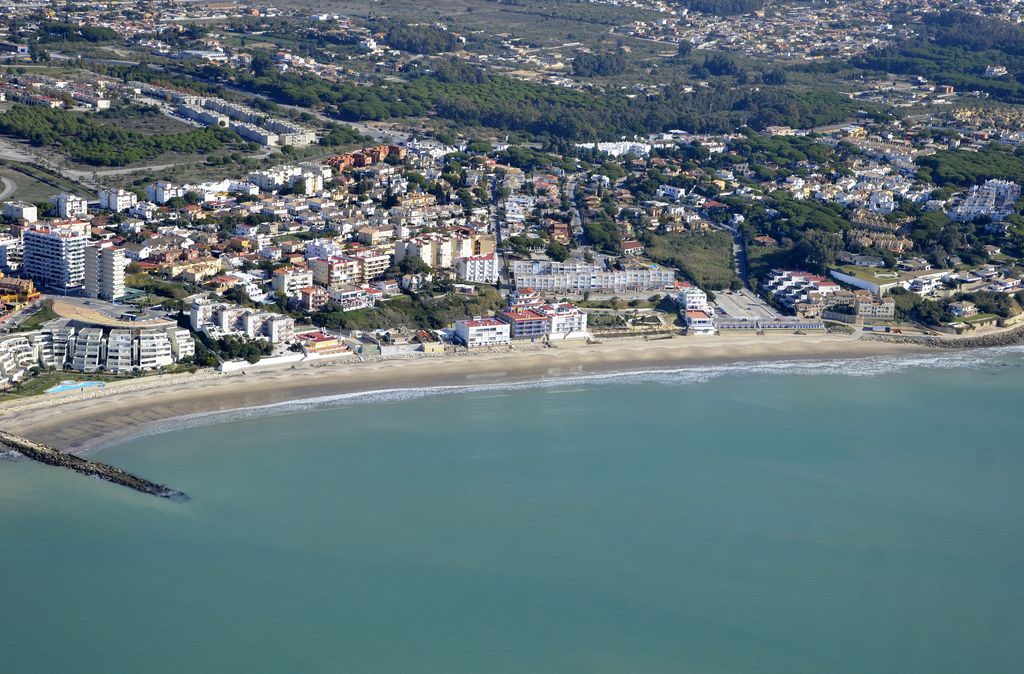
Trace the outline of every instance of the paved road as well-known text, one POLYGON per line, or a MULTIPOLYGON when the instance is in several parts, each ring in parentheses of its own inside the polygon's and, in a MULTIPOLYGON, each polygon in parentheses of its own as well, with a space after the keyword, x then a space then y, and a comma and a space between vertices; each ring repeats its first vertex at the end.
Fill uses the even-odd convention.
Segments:
POLYGON ((11 180, 9 178, 0 176, 0 181, 4 185, 3 190, 0 194, 0 200, 5 200, 9 196, 17 189, 17 185, 11 180))

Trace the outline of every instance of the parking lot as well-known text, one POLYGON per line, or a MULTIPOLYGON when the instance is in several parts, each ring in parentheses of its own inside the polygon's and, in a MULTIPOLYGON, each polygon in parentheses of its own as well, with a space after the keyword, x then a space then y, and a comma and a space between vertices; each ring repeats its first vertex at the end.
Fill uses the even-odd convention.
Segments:
POLYGON ((742 289, 737 291, 730 291, 722 290, 715 293, 715 302, 718 308, 732 318, 745 319, 760 319, 764 320, 776 318, 779 314, 749 289, 742 289))

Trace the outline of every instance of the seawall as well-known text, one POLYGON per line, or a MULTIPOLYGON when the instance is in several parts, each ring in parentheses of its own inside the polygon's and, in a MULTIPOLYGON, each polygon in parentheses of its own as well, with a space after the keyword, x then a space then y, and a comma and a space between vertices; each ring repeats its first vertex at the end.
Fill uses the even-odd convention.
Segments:
POLYGON ((964 337, 946 337, 897 335, 881 333, 873 333, 862 335, 861 340, 918 345, 933 348, 951 350, 1012 346, 1024 344, 1024 324, 1011 329, 1003 330, 983 335, 964 337))
POLYGON ((109 465, 93 461, 55 449, 10 433, 0 431, 0 443, 26 457, 41 463, 73 470, 84 475, 93 476, 147 494, 179 501, 188 499, 187 494, 136 476, 109 465))

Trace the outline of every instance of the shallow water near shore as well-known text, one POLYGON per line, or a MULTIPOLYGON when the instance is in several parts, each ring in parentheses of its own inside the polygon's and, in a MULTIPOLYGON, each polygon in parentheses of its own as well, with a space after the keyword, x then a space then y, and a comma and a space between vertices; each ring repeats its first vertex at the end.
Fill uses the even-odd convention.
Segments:
POLYGON ((0 670, 14 672, 896 672, 1020 672, 1024 634, 1024 446, 1019 409, 1024 386, 1024 354, 1013 349, 942 357, 755 366, 595 377, 535 386, 479 388, 426 396, 406 391, 322 401, 311 409, 278 406, 272 416, 249 410, 211 424, 137 438, 97 452, 93 457, 186 492, 192 500, 174 504, 29 462, 0 461, 0 670))

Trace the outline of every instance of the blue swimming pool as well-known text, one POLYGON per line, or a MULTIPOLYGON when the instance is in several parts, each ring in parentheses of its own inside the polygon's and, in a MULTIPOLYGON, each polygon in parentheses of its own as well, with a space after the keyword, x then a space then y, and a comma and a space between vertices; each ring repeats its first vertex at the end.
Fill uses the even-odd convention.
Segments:
POLYGON ((104 382, 92 381, 80 381, 66 380, 46 390, 45 393, 59 393, 69 391, 82 390, 93 387, 101 388, 105 386, 104 382))

